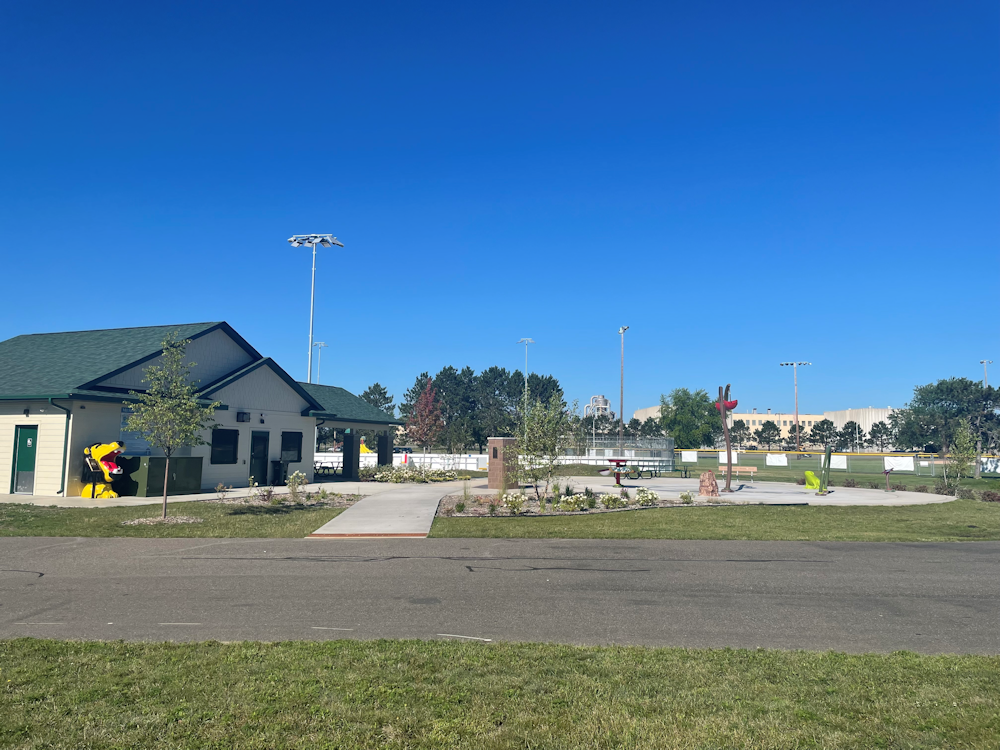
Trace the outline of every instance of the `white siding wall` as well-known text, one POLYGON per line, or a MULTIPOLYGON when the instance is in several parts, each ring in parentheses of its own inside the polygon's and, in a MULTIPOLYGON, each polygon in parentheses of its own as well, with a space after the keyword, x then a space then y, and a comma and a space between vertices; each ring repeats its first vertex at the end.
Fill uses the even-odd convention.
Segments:
POLYGON ((64 412, 47 404, 46 402, 0 402, 0 493, 6 494, 11 491, 16 426, 38 426, 38 437, 33 495, 56 496, 61 483, 62 455, 66 421, 64 412), (29 408, 29 415, 25 417, 23 411, 29 408))
MULTIPOLYGON (((194 340, 186 347, 186 362, 197 363, 191 372, 200 382, 203 387, 250 363, 252 358, 222 330, 216 330, 211 333, 194 340)), ((159 364, 160 356, 150 361, 134 367, 111 378, 99 381, 102 386, 139 389, 143 387, 142 380, 146 368, 151 364, 159 364)))
MULTIPOLYGON (((280 459, 282 431, 302 433, 302 463, 289 464, 289 473, 300 469, 312 482, 316 418, 300 416, 309 405, 269 368, 263 366, 212 395, 213 399, 227 404, 229 410, 216 412, 215 420, 219 427, 239 430, 237 464, 210 464, 211 446, 201 446, 192 449, 191 456, 204 456, 202 485, 206 489, 212 489, 220 482, 237 487, 244 487, 248 485, 251 432, 269 432, 269 461, 280 459), (250 423, 237 423, 237 415, 239 411, 251 412, 250 423)), ((204 438, 211 441, 210 433, 204 438)))
MULTIPOLYGON (((72 419, 68 455, 67 497, 80 496, 83 485, 81 478, 84 460, 84 447, 97 443, 109 443, 120 439, 120 428, 122 403, 92 402, 73 401, 71 405, 73 415, 72 419)), ((126 444, 126 456, 128 453, 128 445, 126 444)))
POLYGON ((848 421, 854 421, 866 432, 870 430, 872 425, 879 421, 889 422, 889 415, 896 410, 890 407, 884 408, 868 407, 866 408, 857 408, 828 412, 824 412, 824 418, 831 420, 837 429, 842 429, 848 421))

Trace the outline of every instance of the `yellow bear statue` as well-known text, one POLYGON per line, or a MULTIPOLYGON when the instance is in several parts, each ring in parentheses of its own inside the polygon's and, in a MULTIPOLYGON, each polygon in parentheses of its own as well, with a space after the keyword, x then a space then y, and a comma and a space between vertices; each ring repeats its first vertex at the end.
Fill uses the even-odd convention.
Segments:
POLYGON ((121 440, 106 444, 94 444, 84 448, 85 457, 82 480, 85 484, 80 496, 91 498, 113 499, 119 497, 118 493, 113 490, 112 485, 113 480, 122 475, 122 469, 117 463, 117 458, 125 450, 125 445, 121 440))

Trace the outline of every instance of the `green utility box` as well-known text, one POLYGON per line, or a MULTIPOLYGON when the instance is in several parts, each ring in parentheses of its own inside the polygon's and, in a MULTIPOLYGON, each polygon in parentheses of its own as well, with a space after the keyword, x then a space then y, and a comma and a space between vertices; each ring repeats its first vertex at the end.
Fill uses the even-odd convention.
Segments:
MULTIPOLYGON (((113 488, 122 496, 154 497, 162 496, 165 458, 144 456, 122 456, 116 461, 123 471, 122 477, 114 481, 113 488)), ((170 461, 168 493, 172 495, 192 494, 201 493, 202 465, 203 457, 172 457, 170 461)))

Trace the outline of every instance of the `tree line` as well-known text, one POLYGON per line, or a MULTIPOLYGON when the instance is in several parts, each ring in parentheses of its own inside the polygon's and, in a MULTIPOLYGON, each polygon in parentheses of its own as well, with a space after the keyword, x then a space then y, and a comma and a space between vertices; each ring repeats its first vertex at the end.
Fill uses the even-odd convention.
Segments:
MULTIPOLYGON (((477 373, 470 367, 458 368, 448 365, 432 376, 427 372, 420 373, 397 407, 394 397, 377 381, 360 394, 362 400, 405 423, 403 442, 423 448, 441 447, 450 453, 460 453, 473 449, 484 452, 489 437, 514 435, 518 404, 525 398, 525 379, 522 372, 494 366, 477 373)), ((550 402, 555 395, 562 403, 563 391, 556 377, 530 372, 527 379, 527 388, 531 401, 550 402)), ((320 427, 320 443, 330 444, 337 439, 333 429, 320 427)), ((361 430, 366 443, 374 443, 375 430, 361 430)))

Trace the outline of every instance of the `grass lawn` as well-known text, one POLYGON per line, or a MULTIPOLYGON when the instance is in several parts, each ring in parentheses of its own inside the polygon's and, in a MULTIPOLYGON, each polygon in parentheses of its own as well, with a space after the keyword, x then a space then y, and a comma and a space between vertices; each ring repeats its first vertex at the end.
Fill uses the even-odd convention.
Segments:
POLYGON ((185 524, 122 526, 122 521, 145 517, 160 517, 162 505, 89 509, 45 507, 21 504, 0 504, 0 536, 155 537, 198 537, 287 538, 304 537, 340 513, 344 509, 326 507, 318 508, 301 505, 257 506, 226 504, 207 502, 169 503, 167 515, 203 518, 203 523, 185 524))
POLYGON ((492 750, 522 748, 814 748, 933 747, 995 748, 1000 734, 1000 657, 969 656, 871 655, 777 651, 592 648, 537 644, 477 644, 405 641, 256 642, 175 644, 72 642, 20 639, 0 643, 0 746, 23 748, 462 748, 492 750))
POLYGON ((858 541, 941 541, 1000 540, 1000 504, 969 500, 956 500, 942 504, 896 507, 769 506, 683 507, 573 516, 453 518, 436 517, 429 536, 468 538, 584 538, 858 541))

